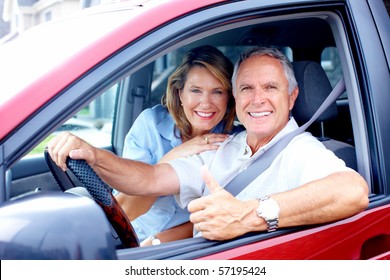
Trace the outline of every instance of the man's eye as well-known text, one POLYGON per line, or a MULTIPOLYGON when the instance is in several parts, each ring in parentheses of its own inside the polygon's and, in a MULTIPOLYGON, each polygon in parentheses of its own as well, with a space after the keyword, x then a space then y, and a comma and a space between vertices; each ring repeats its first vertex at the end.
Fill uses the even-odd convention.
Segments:
POLYGON ((278 88, 278 87, 273 85, 269 85, 268 87, 267 85, 265 89, 268 90, 273 90, 278 88))
POLYGON ((278 89, 277 86, 273 85, 269 85, 265 87, 265 90, 268 92, 276 91, 278 89))

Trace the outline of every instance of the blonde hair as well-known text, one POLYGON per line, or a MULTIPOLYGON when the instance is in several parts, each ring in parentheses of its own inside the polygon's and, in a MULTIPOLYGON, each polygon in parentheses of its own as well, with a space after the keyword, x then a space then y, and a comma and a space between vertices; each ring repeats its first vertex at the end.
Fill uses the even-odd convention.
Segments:
POLYGON ((235 117, 235 105, 232 90, 231 79, 233 71, 233 63, 219 50, 212 46, 201 46, 192 49, 186 53, 181 65, 169 76, 166 94, 162 97, 162 104, 167 107, 168 111, 172 116, 180 133, 183 138, 187 139, 191 138, 192 130, 192 126, 185 114, 179 96, 179 91, 183 89, 186 82, 189 71, 195 66, 199 66, 204 67, 210 71, 222 84, 227 90, 229 95, 226 114, 221 121, 224 123, 224 133, 228 133, 232 130, 235 117))

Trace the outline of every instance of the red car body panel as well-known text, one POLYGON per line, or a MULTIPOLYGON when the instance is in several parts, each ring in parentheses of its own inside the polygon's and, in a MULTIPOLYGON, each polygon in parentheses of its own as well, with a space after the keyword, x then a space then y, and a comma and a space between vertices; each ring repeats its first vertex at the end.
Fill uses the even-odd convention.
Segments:
POLYGON ((176 1, 162 1, 157 5, 153 2, 146 1, 142 6, 136 9, 142 9, 142 13, 138 13, 137 10, 128 13, 132 16, 127 22, 108 33, 106 36, 94 42, 75 54, 43 76, 37 79, 26 88, 2 104, 0 104, 0 119, 7 119, 7 122, 3 122, 0 128, 0 141, 31 115, 60 92, 98 63, 111 55, 118 50, 145 34, 157 28, 167 22, 197 9, 223 1, 219 0, 210 0, 194 1, 178 0, 176 1), (137 25, 137 29, 133 28, 137 25))
POLYGON ((255 260, 262 259, 266 260, 319 259, 325 260, 346 259, 390 259, 390 233, 388 227, 390 223, 390 205, 380 207, 365 211, 359 214, 344 220, 334 223, 282 236, 243 246, 201 258, 203 260, 220 260, 225 259, 248 260, 255 260))
MULTIPOLYGON (((194 1, 184 0, 162 1, 146 1, 139 7, 118 11, 121 17, 115 24, 111 22, 107 23, 106 30, 100 33, 107 34, 103 37, 98 34, 92 35, 82 48, 78 48, 78 42, 68 34, 68 38, 72 45, 72 50, 61 58, 53 67, 47 67, 47 71, 41 73, 24 86, 19 86, 20 90, 10 91, 9 97, 5 97, 5 102, 0 102, 0 118, 2 122, 0 128, 0 144, 7 143, 12 139, 11 135, 20 128, 27 126, 24 122, 57 97, 65 89, 89 72, 92 68, 138 39, 166 24, 194 11, 226 1, 220 0, 208 0, 194 1)), ((337 222, 304 229, 299 228, 296 232, 289 233, 244 245, 198 258, 202 260, 214 260, 229 259, 240 260, 263 259, 267 260, 314 259, 390 259, 390 205, 387 200, 378 206, 370 205, 371 208, 357 215, 337 222)), ((0 65, 0 79, 6 77, 6 67, 0 65)), ((18 61, 15 56, 16 69, 20 66, 27 65, 26 61, 18 61)), ((50 52, 50 47, 62 44, 54 41, 51 46, 43 46, 46 52, 50 52)), ((0 80, 0 94, 7 95, 7 91, 2 89, 0 80)), ((44 51, 41 51, 39 59, 44 60, 44 51)), ((18 70, 12 69, 11 78, 18 70)), ((75 34, 82 35, 82 32, 74 30, 75 34)), ((383 194, 388 195, 385 189, 378 196, 383 194)), ((62 26, 61 22, 51 24, 62 26)), ((22 37, 30 34, 28 30, 22 37)), ((382 149, 376 146, 372 149, 382 149)), ((32 52, 26 56, 33 56, 32 52)))

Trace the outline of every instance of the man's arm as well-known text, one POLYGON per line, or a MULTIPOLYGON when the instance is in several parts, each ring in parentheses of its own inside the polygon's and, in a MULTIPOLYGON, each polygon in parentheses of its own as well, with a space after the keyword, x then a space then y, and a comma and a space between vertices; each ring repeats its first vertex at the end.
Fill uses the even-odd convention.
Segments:
POLYGON ((272 197, 277 200, 280 207, 280 220, 279 225, 285 227, 298 225, 315 224, 325 223, 345 218, 363 211, 368 205, 368 187, 364 179, 357 173, 353 171, 346 171, 332 174, 322 179, 311 182, 300 187, 286 192, 273 195, 272 197))
MULTIPOLYGON (((270 195, 280 206, 279 220, 279 227, 284 227, 325 223, 345 218, 358 213, 365 209, 368 204, 368 187, 365 181, 358 173, 351 171, 335 173, 319 180, 314 181, 292 190, 270 195)), ((210 189, 211 195, 193 201, 187 206, 191 214, 190 221, 195 224, 195 229, 201 231, 204 238, 215 240, 224 240, 233 238, 249 232, 267 230, 266 222, 257 216, 256 210, 259 205, 259 200, 240 201, 221 188, 214 180, 209 173, 204 171, 203 178, 210 189)))
POLYGON ((94 147, 77 137, 69 133, 61 133, 48 143, 48 150, 50 155, 57 165, 66 171, 66 159, 68 156, 73 159, 84 159, 107 184, 124 193, 131 195, 158 196, 162 195, 175 194, 179 192, 179 180, 173 168, 168 164, 151 165, 141 162, 121 158, 109 151, 94 147))

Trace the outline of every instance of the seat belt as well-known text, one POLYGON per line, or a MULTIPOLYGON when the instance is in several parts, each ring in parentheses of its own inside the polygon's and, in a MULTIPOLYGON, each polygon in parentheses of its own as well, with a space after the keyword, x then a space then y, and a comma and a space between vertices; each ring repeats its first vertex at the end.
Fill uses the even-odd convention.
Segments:
POLYGON ((144 86, 138 86, 136 89, 135 93, 133 93, 134 102, 133 105, 133 117, 132 121, 134 122, 143 110, 143 103, 145 99, 146 95, 146 91, 144 86))
POLYGON ((230 192, 233 196, 237 195, 257 177, 265 170, 269 167, 278 154, 283 150, 294 137, 302 133, 325 111, 332 103, 336 101, 339 96, 345 91, 345 83, 343 78, 342 78, 317 110, 308 122, 286 135, 277 142, 264 151, 263 155, 262 155, 250 164, 245 170, 240 173, 235 177, 226 185, 224 189, 230 192))

